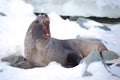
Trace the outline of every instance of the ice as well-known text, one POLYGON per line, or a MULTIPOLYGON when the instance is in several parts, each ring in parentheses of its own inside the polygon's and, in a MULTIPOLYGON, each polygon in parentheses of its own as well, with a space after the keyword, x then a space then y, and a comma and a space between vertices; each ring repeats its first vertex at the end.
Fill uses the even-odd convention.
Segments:
POLYGON ((32 4, 34 8, 34 12, 40 13, 44 13, 55 12, 60 15, 65 15, 70 16, 68 15, 75 16, 83 16, 87 17, 92 16, 103 17, 116 18, 120 17, 120 1, 118 0, 43 0, 45 1, 41 0, 24 0, 28 3, 31 3, 32 4))

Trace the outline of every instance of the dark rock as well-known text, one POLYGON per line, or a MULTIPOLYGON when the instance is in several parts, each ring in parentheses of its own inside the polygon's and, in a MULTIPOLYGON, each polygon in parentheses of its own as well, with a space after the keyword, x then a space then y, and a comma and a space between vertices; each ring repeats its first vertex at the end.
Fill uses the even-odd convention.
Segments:
POLYGON ((86 18, 91 19, 101 23, 113 24, 120 23, 120 17, 118 18, 112 18, 104 17, 100 17, 90 16, 92 17, 88 17, 86 18))
POLYGON ((119 62, 116 66, 120 67, 120 63, 119 62))
POLYGON ((114 64, 112 63, 107 63, 106 62, 107 66, 110 66, 114 64))
POLYGON ((7 15, 1 12, 0 13, 1 16, 5 16, 7 15))
POLYGON ((65 16, 61 15, 60 17, 65 20, 70 18, 70 16, 65 16))
POLYGON ((46 13, 35 13, 37 12, 33 13, 37 16, 45 14, 46 13))
POLYGON ((0 72, 3 72, 3 69, 0 69, 0 72))

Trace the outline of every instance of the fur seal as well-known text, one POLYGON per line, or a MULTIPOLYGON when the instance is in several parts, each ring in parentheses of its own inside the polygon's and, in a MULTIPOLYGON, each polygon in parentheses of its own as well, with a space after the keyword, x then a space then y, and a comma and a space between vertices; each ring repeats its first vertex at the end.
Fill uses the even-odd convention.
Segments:
POLYGON ((96 40, 86 39, 81 38, 79 39, 73 39, 61 40, 51 37, 50 29, 49 24, 50 24, 50 20, 47 14, 43 14, 41 15, 40 15, 33 21, 29 27, 25 37, 24 44, 25 50, 25 54, 26 58, 30 63, 36 67, 44 67, 48 65, 51 61, 55 61, 59 63, 63 66, 68 68, 69 67, 73 67, 79 64, 80 60, 85 57, 93 50, 98 50, 100 52, 104 51, 102 50, 107 50, 107 48, 100 42, 96 40))

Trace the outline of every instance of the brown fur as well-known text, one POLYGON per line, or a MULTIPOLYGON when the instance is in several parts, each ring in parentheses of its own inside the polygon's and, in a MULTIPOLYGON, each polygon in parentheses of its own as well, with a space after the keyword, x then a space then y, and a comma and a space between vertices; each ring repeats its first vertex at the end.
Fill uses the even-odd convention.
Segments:
POLYGON ((40 67, 46 66, 52 61, 56 61, 66 67, 73 67, 77 65, 78 65, 80 60, 88 55, 92 50, 96 50, 100 51, 107 50, 107 48, 100 42, 96 40, 86 39, 81 39, 83 38, 77 39, 63 40, 59 40, 51 37, 47 35, 50 34, 49 27, 49 18, 45 13, 44 15, 38 16, 36 20, 34 21, 33 21, 28 30, 25 39, 25 55, 27 60, 30 61, 31 64, 35 66, 42 66, 40 67), (45 33, 41 30, 46 29, 48 30, 48 33, 45 33))

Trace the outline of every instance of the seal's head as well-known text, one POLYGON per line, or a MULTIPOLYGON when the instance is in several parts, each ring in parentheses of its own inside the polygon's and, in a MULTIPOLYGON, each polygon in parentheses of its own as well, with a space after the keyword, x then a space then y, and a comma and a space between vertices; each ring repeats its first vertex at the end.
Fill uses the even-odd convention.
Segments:
POLYGON ((41 26, 37 26, 42 28, 41 29, 41 30, 44 37, 50 37, 51 36, 50 33, 50 27, 49 29, 50 20, 47 14, 43 14, 39 15, 36 19, 35 22, 41 26))

